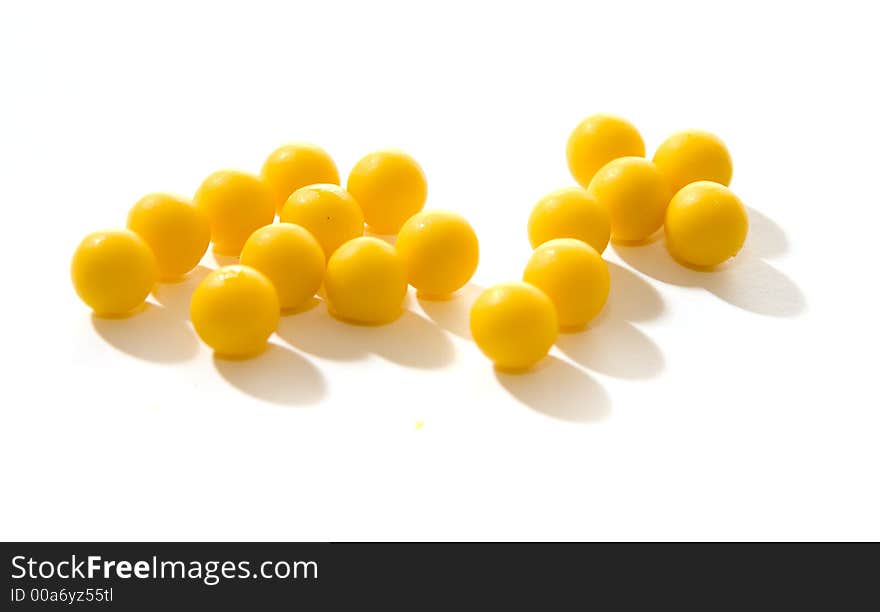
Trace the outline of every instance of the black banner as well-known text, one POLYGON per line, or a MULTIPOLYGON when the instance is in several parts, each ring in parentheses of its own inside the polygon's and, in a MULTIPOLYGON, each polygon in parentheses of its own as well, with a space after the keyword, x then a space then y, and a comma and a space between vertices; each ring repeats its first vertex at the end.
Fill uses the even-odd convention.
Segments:
POLYGON ((84 610, 234 609, 247 610, 432 609, 440 604, 448 609, 495 609, 503 603, 539 610, 578 609, 592 606, 650 609, 660 605, 690 605, 704 610, 736 604, 741 609, 789 608, 797 600, 829 609, 878 609, 876 548, 862 545, 571 544, 391 544, 237 543, 23 543, 2 545, 7 610, 79 609, 84 610))

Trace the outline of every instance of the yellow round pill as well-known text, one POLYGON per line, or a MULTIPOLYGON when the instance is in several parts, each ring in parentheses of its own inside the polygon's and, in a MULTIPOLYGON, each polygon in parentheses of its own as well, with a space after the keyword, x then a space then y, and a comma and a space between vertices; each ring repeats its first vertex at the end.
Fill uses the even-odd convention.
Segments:
POLYGON ((720 184, 707 181, 698 181, 683 187, 672 199, 666 212, 665 230, 667 246, 673 257, 687 264, 699 267, 708 267, 717 265, 736 255, 741 249, 747 236, 749 223, 746 208, 737 196, 728 188, 720 184))
POLYGON ((394 248, 383 240, 372 237, 359 237, 345 243, 335 251, 328 261, 324 283, 328 307, 331 314, 349 322, 374 325, 387 323, 393 320, 400 314, 407 289, 406 272, 402 261, 394 248))
POLYGON ((401 151, 393 150, 385 150, 372 153, 361 159, 353 168, 348 178, 347 188, 361 206, 367 225, 375 232, 381 234, 396 234, 405 221, 423 208, 427 197, 427 183, 423 170, 411 156, 401 151))
POLYGON ((277 327, 280 317, 280 307, 276 291, 270 280, 262 273, 248 266, 232 265, 215 270, 203 279, 193 293, 190 308, 190 316, 196 332, 218 355, 237 358, 253 356, 264 350, 268 339, 277 327))
POLYGON ((130 210, 127 221, 127 227, 142 237, 148 244, 155 255, 161 280, 170 281, 178 279, 194 268, 204 256, 210 241, 210 226, 204 213, 187 200, 169 194, 155 193, 141 198, 130 210))
POLYGON ((233 170, 223 170, 210 175, 201 185, 195 194, 194 201, 197 207, 204 212, 208 219, 215 252, 221 255, 238 256, 245 241, 257 229, 274 221, 275 208, 271 193, 261 180, 247 173, 233 170))
POLYGON ((689 183, 701 180, 712 181, 726 186, 730 184, 733 171, 732 159, 724 142, 714 134, 701 130, 685 130, 673 134, 660 145, 654 155, 653 160, 659 170, 667 179, 674 193, 689 183))
POLYGON ((477 268, 479 257, 478 239, 473 229, 466 219, 457 213, 442 211, 423 211, 411 217, 402 227, 396 241, 396 248, 405 266, 409 283, 419 292, 420 296, 430 299, 444 299, 468 283, 477 268))
POLYGON ((282 310, 294 310, 304 305, 308 299, 314 296, 322 283, 325 267, 325 256, 317 240, 304 227, 284 222, 262 227, 254 232, 243 247, 240 261, 242 265, 251 266, 264 274, 275 286, 282 310))
POLYGON ((340 184, 338 169, 334 161, 326 151, 316 145, 308 143, 292 143, 281 146, 271 153, 262 166, 261 177, 272 192, 277 212, 280 213, 283 206, 292 193, 302 187, 314 184, 340 184))
POLYGON ((652 162, 640 157, 624 157, 609 162, 598 171, 591 182, 588 190, 610 213, 612 240, 624 242, 636 242, 645 240, 663 225, 665 212, 672 194, 666 180, 660 173, 652 162))
POLYGON ((582 328, 600 312, 605 304, 609 293, 610 279, 607 264, 594 248, 579 239, 561 238, 545 242, 534 251, 525 268, 523 280, 541 289, 554 303, 561 328, 570 330, 582 328))
POLYGON ((364 234, 364 218, 358 203, 348 191, 336 185, 324 184, 306 186, 295 191, 289 198, 281 211, 280 218, 281 222, 297 224, 308 230, 318 241, 327 259, 341 244, 364 234))
POLYGON ((71 278, 77 294, 97 315, 110 317, 125 315, 142 304, 150 292, 157 278, 157 268, 155 258, 146 241, 130 230, 109 230, 92 233, 85 237, 74 253, 71 265, 71 278))
POLYGON ((536 248, 545 242, 557 238, 573 238, 584 241, 600 253, 604 251, 610 239, 611 227, 609 210, 584 189, 575 187, 559 189, 552 192, 540 200, 532 210, 528 223, 528 234, 532 248, 536 248))
POLYGON ((595 114, 584 119, 573 131, 568 139, 566 152, 569 169, 576 181, 583 186, 587 187, 595 173, 608 162, 620 157, 645 155, 645 145, 639 132, 629 121, 617 116, 606 114, 595 114))
POLYGON ((510 282, 493 286, 482 293, 473 304, 470 314, 470 329, 477 346, 499 369, 515 371, 525 370, 541 360, 549 351, 558 336, 558 320, 554 305, 550 298, 538 288, 525 282, 510 282))

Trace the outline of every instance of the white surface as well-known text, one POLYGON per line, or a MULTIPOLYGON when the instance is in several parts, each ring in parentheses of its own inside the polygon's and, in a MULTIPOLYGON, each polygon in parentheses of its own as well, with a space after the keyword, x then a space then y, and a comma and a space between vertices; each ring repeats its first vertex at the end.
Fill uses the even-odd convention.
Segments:
POLYGON ((0 537, 19 539, 124 539, 697 538, 880 538, 877 261, 878 189, 876 60, 880 50, 869 3, 663 3, 387 3, 383 2, 221 3, 5 2, 0 10, 2 200, 4 369, 2 399, 0 537), (468 215, 481 238, 482 260, 474 284, 455 302, 421 305, 410 295, 410 313, 385 329, 354 328, 329 319, 322 307, 285 319, 267 354, 245 363, 215 362, 185 320, 192 283, 159 287, 156 306, 128 321, 94 321, 70 288, 69 255, 87 231, 123 225, 128 207, 149 190, 193 192, 203 177, 222 166, 257 170, 268 151, 288 140, 316 141, 335 156, 343 174, 370 149, 397 145, 417 156, 430 179, 429 207, 454 209, 468 215), (566 135, 584 115, 612 111, 637 123, 651 151, 667 133, 685 126, 704 127, 725 137, 736 161, 733 188, 752 209, 752 232, 743 255, 723 272, 702 275, 673 265, 661 245, 607 250, 614 282, 609 308, 589 332, 563 338, 543 367, 528 376, 498 376, 465 335, 467 306, 478 287, 518 277, 529 253, 525 224, 532 204, 547 191, 572 183, 563 158, 566 135))

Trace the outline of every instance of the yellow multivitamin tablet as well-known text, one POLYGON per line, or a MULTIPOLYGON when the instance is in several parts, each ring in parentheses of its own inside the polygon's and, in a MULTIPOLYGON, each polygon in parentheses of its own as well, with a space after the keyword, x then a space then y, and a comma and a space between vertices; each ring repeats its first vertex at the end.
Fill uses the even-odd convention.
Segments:
POLYGON ((674 193, 689 183, 702 180, 712 181, 726 186, 730 184, 733 171, 732 159, 724 142, 714 134, 701 130, 685 130, 673 134, 660 145, 655 153, 653 160, 659 170, 667 179, 674 193))
POLYGON ((243 247, 240 261, 242 265, 250 266, 263 273, 275 286, 282 310, 294 310, 304 305, 308 299, 314 296, 322 283, 325 267, 325 256, 317 240, 305 229, 298 225, 283 222, 262 227, 254 232, 243 247))
POLYGON ((427 182, 423 170, 412 156, 397 150, 385 150, 372 153, 361 159, 353 168, 348 178, 347 188, 362 208, 365 220, 370 229, 380 234, 396 234, 405 221, 423 208, 427 197, 427 182))
POLYGON ((314 184, 339 184, 340 180, 337 166, 328 153, 316 145, 308 143, 292 143, 281 146, 271 153, 262 166, 261 177, 272 192, 277 212, 280 213, 283 206, 292 193, 302 187, 314 184))
POLYGON ((582 328, 600 312, 605 304, 609 293, 610 279, 607 264, 593 247, 580 240, 568 238, 561 238, 548 241, 538 247, 531 256, 524 271, 523 280, 541 289, 554 303, 561 329, 572 330, 582 328))
POLYGON ((268 339, 277 327, 280 317, 280 306, 276 291, 270 280, 262 273, 248 266, 232 265, 215 270, 203 279, 193 293, 190 308, 190 314, 193 325, 200 338, 220 356, 239 358, 254 356, 264 349, 268 339))
POLYGON ((532 248, 536 248, 548 240, 559 238, 574 238, 584 241, 600 253, 604 251, 610 239, 611 227, 609 210, 584 189, 577 187, 559 189, 548 194, 538 202, 532 211, 528 221, 528 234, 532 248))
POLYGON ((573 131, 568 139, 566 151, 569 169, 576 181, 584 187, 588 186, 594 174, 609 161, 620 157, 645 155, 645 145, 639 132, 629 121, 617 116, 606 114, 595 114, 584 119, 573 131))
POLYGON ((683 187, 672 199, 666 212, 665 231, 668 251, 679 261, 696 267, 709 267, 717 265, 736 255, 741 249, 747 236, 749 223, 746 208, 737 196, 728 188, 720 184, 707 181, 698 181, 683 187))
POLYGON ((406 272, 402 261, 394 247, 380 239, 372 237, 359 237, 345 243, 335 251, 328 261, 324 282, 328 308, 331 314, 349 322, 374 325, 391 322, 400 314, 407 289, 406 272))
POLYGON ((195 194, 194 201, 197 207, 204 212, 208 219, 215 253, 222 255, 238 256, 247 238, 257 229, 274 221, 275 207, 271 193, 260 179, 247 173, 233 170, 222 170, 210 175, 201 185, 195 194))
POLYGON ((470 327, 473 338, 480 349, 499 369, 513 371, 525 370, 541 360, 549 351, 557 337, 559 325, 556 310, 550 298, 538 288, 525 282, 512 282, 496 285, 484 291, 473 304, 470 314, 470 327))
POLYGON ((160 280, 171 281, 178 279, 194 268, 204 256, 210 241, 210 226, 206 215, 188 200, 168 194, 154 193, 141 198, 130 210, 127 221, 127 227, 142 237, 148 244, 156 257, 160 280))
POLYGON ((86 236, 77 248, 72 258, 71 269, 72 282, 79 297, 99 316, 113 317, 127 314, 143 303, 156 282, 158 272, 155 258, 146 241, 130 230, 110 230, 96 232, 86 236))
POLYGON ((411 217, 401 228, 395 244, 397 251, 405 265, 409 282, 418 292, 420 296, 429 299, 445 299, 467 283, 473 275, 478 265, 479 255, 478 239, 473 229, 466 219, 457 213, 442 211, 423 211, 411 217))
POLYGON ((663 225, 666 208, 672 195, 667 181, 652 162, 641 157, 624 157, 613 160, 601 168, 592 179, 588 190, 610 213, 612 240, 624 242, 637 242, 645 240, 663 225))
POLYGON ((364 234, 364 217, 357 201, 344 189, 339 186, 330 184, 304 186, 291 194, 281 211, 280 218, 282 222, 300 225, 309 231, 318 241, 327 259, 341 244, 364 234))

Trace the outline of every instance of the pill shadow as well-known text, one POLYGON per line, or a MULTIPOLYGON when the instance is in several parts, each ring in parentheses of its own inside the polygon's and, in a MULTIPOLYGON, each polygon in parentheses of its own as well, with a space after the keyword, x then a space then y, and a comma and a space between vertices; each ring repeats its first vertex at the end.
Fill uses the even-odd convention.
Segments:
POLYGON ((792 279, 765 261, 761 253, 783 253, 787 248, 787 240, 781 228, 764 215, 759 215, 743 249, 735 258, 711 270, 692 269, 676 262, 666 250, 665 239, 643 246, 613 245, 614 250, 621 259, 633 268, 659 281, 679 286, 702 288, 734 306, 757 314, 779 317, 792 317, 801 314, 806 306, 806 299, 802 291, 792 279))
POLYGON ((607 302, 600 317, 613 313, 615 319, 630 321, 649 321, 660 317, 665 311, 665 304, 659 291, 639 274, 628 268, 611 261, 607 262, 610 278, 610 290, 607 302))
POLYGON ((554 356, 548 356, 532 370, 519 374, 507 373, 495 369, 496 380, 518 401, 535 411, 558 420, 581 423, 599 422, 607 418, 611 413, 611 400, 603 386, 588 373, 554 356))
POLYGON ((659 292, 639 274, 615 263, 608 262, 611 284, 608 301, 600 314, 583 330, 560 333, 555 344, 566 356, 587 369, 610 376, 625 379, 638 379, 654 377, 661 373, 665 366, 665 360, 659 346, 630 321, 645 321, 657 318, 665 311, 665 305, 659 292))
POLYGON ((213 359, 215 368, 223 379, 243 393, 260 400, 274 404, 290 406, 304 406, 318 403, 326 394, 327 385, 323 375, 307 358, 280 344, 270 342, 265 351, 256 357, 244 360, 231 360, 215 355, 213 359))
POLYGON ((109 319, 92 315, 92 326, 101 338, 116 349, 139 359, 159 363, 170 363, 186 361, 196 356, 200 347, 194 331, 188 324, 175 313, 165 307, 147 302, 139 311, 125 318, 109 319))
POLYGON ((213 270, 203 265, 198 265, 181 280, 173 283, 160 283, 155 286, 152 293, 154 299, 171 313, 185 320, 189 320, 189 312, 192 293, 201 281, 213 270))
POLYGON ((394 321, 385 325, 371 326, 351 324, 332 317, 327 311, 326 303, 303 313, 282 317, 277 332, 278 336, 295 348, 318 357, 335 360, 360 360, 374 353, 388 361, 407 367, 422 369, 441 368, 451 363, 455 357, 454 345, 444 331, 431 321, 407 309, 394 321))
POLYGON ((785 254, 789 248, 788 238, 782 227, 774 221, 756 209, 747 206, 749 221, 749 233, 745 247, 752 254, 760 258, 774 258, 785 254))
POLYGON ((471 305, 485 289, 473 283, 468 283, 450 298, 446 300, 430 300, 419 297, 418 302, 426 317, 442 328, 458 336, 469 340, 472 339, 469 322, 471 305))
POLYGON ((344 324, 332 318, 327 312, 325 302, 315 299, 321 303, 303 312, 288 314, 281 317, 276 333, 279 337, 291 346, 308 354, 329 360, 346 361, 363 359, 368 355, 368 351, 358 343, 344 340, 345 328, 344 324))
POLYGON ((408 310, 404 310, 398 319, 386 326, 378 327, 361 327, 355 334, 363 334, 363 339, 372 347, 374 352, 387 360, 407 367, 429 369, 440 368, 452 363, 455 357, 455 349, 448 335, 433 322, 408 310))
POLYGON ((614 316, 606 316, 590 325, 587 329, 574 333, 562 333, 557 340, 556 346, 572 360, 589 370, 622 379, 641 379, 655 377, 664 370, 665 360, 659 346, 643 332, 629 322, 614 316))

